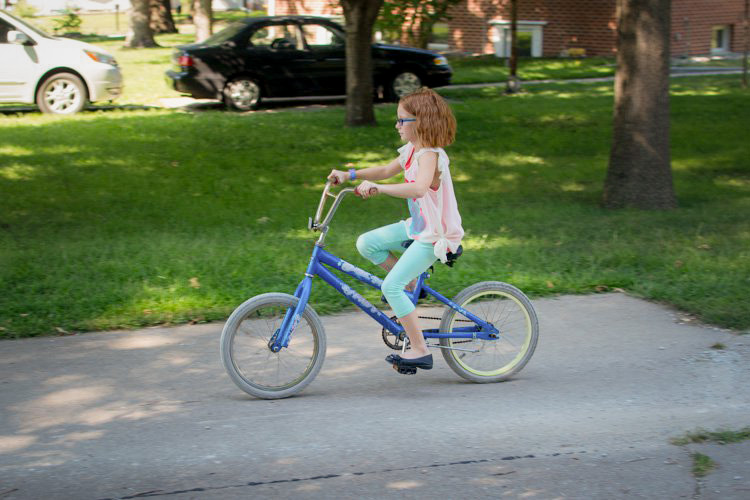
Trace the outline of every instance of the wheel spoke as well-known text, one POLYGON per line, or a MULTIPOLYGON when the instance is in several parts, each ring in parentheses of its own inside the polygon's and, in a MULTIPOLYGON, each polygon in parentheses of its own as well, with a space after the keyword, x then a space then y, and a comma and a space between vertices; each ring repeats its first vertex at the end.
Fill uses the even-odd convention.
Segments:
POLYGON ((401 98, 419 89, 421 85, 421 81, 416 74, 409 72, 403 72, 395 77, 392 84, 393 91, 397 97, 401 98))
MULTIPOLYGON (((490 340, 477 339, 465 341, 444 340, 440 343, 449 347, 460 342, 463 348, 468 348, 475 352, 443 350, 443 354, 450 366, 460 375, 471 380, 482 381, 503 380, 519 370, 525 365, 535 348, 538 331, 536 316, 530 303, 521 292, 509 285, 497 282, 488 282, 475 285, 463 291, 454 301, 460 304, 463 308, 496 328, 499 332, 499 338, 490 340)), ((465 321, 464 316, 455 311, 449 310, 444 317, 441 329, 451 330, 465 321)))
POLYGON ((325 341, 322 326, 314 313, 305 310, 289 341, 289 346, 283 348, 278 352, 273 352, 269 346, 269 341, 278 331, 288 311, 294 306, 296 299, 282 294, 269 294, 279 296, 277 303, 270 299, 259 300, 258 304, 248 301, 246 310, 238 309, 227 322, 222 337, 222 356, 225 367, 235 383, 246 392, 253 395, 267 398, 284 397, 298 391, 316 375, 324 358, 325 341))
POLYGON ((260 88, 256 82, 252 80, 245 80, 241 79, 230 82, 225 89, 226 94, 231 105, 241 110, 249 110, 259 102, 261 93, 260 88))
POLYGON ((63 79, 52 81, 43 91, 44 100, 49 110, 55 113, 65 113, 77 107, 82 97, 81 92, 77 85, 70 81, 63 79))

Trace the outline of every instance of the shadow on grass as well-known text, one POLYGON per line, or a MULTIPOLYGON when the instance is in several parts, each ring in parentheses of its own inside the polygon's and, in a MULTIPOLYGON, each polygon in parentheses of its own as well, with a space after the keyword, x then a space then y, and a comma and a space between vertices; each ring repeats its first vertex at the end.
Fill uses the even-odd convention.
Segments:
POLYGON ((181 98, 172 98, 168 100, 173 103, 168 107, 189 111, 226 111, 231 113, 244 114, 248 114, 288 110, 297 111, 307 111, 320 110, 334 108, 339 108, 345 105, 346 100, 345 96, 332 96, 330 97, 310 97, 265 99, 259 105, 257 109, 249 111, 242 111, 227 107, 225 104, 218 100, 209 100, 205 99, 195 100, 187 97, 181 98))
MULTIPOLYGON (((155 106, 133 105, 112 105, 107 104, 103 105, 90 105, 78 113, 83 114, 104 111, 139 111, 161 109, 155 106)), ((42 114, 36 106, 28 105, 4 105, 0 107, 0 114, 7 115, 25 115, 35 113, 42 114)))
MULTIPOLYGON (((250 111, 242 111, 231 109, 219 100, 193 99, 187 97, 165 98, 166 105, 162 106, 155 106, 131 104, 96 104, 87 106, 80 114, 104 111, 134 111, 172 109, 195 112, 214 111, 224 111, 237 114, 248 114, 288 110, 297 111, 308 111, 332 108, 339 108, 345 105, 345 97, 341 96, 333 97, 313 97, 282 99, 269 99, 262 102, 258 109, 250 111)), ((41 113, 35 105, 5 105, 0 105, 0 115, 24 115, 34 113, 41 113)))

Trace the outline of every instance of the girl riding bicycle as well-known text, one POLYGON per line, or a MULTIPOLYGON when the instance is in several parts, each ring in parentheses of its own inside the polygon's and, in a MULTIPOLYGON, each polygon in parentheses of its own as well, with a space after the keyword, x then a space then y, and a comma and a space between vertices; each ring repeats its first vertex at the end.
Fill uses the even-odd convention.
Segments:
POLYGON ((346 171, 332 170, 328 177, 336 185, 348 180, 362 180, 355 192, 365 200, 380 193, 406 199, 410 215, 408 219, 369 231, 358 238, 357 250, 369 260, 389 272, 381 286, 385 298, 404 328, 409 339, 411 349, 400 355, 390 355, 385 359, 403 374, 400 368, 432 369, 433 360, 424 339, 415 307, 404 291, 413 285, 414 280, 437 260, 447 261, 447 253, 457 251, 464 233, 454 193, 449 167, 449 158, 443 149, 455 141, 456 121, 450 108, 443 98, 430 89, 424 88, 401 99, 397 111, 396 129, 406 145, 398 149, 399 156, 387 165, 346 171), (400 184, 383 184, 374 182, 391 178, 404 171, 405 182, 400 184), (399 259, 393 253, 403 250, 402 242, 412 240, 399 259))

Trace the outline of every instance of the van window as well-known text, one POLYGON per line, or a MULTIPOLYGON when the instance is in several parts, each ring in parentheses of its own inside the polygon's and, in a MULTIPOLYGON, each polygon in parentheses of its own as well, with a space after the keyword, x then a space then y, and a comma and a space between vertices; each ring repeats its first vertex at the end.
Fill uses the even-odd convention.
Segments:
POLYGON ((32 24, 10 14, 4 11, 4 15, 11 18, 11 19, 15 24, 15 26, 11 25, 11 29, 26 32, 27 36, 30 32, 38 36, 49 39, 54 39, 54 38, 39 28, 32 24))
POLYGON ((8 32, 15 29, 14 27, 2 19, 0 19, 0 43, 4 44, 8 42, 7 36, 8 32))
POLYGON ((270 24, 262 28, 255 31, 249 38, 249 45, 256 47, 265 47, 276 48, 283 46, 300 50, 304 49, 301 38, 299 37, 297 25, 292 23, 282 23, 278 24, 270 24))

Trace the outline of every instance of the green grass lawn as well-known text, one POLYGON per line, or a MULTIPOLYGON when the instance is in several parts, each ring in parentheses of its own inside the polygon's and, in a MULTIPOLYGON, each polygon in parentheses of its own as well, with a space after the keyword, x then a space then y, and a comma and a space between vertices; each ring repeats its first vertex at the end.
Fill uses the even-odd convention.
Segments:
MULTIPOLYGON (((523 80, 566 79, 604 77, 614 75, 615 63, 613 58, 590 57, 581 59, 569 58, 520 58, 518 65, 518 76, 523 80)), ((492 55, 473 57, 450 57, 450 63, 454 71, 453 84, 464 84, 494 82, 505 82, 509 74, 507 60, 498 58, 492 55)))
MULTIPOLYGON (((388 162, 399 145, 394 129, 395 104, 377 106, 378 127, 358 129, 343 128, 344 112, 342 106, 306 111, 278 107, 255 113, 204 112, 194 113, 161 110, 85 112, 71 118, 31 114, 0 116, 0 314, 0 336, 9 337, 222 319, 245 298, 267 291, 292 292, 303 274, 314 238, 305 227, 315 208, 327 172, 350 161, 361 167, 388 162)), ((708 322, 739 329, 750 329, 750 308, 745 306, 750 285, 750 152, 746 134, 748 94, 739 88, 737 77, 702 77, 673 81, 672 159, 680 209, 665 212, 609 211, 599 207, 610 142, 612 100, 611 85, 556 84, 528 87, 526 93, 510 97, 493 88, 443 91, 456 112, 459 128, 457 143, 449 148, 456 190, 466 229, 465 254, 453 270, 439 265, 430 283, 450 296, 476 280, 501 280, 515 284, 534 297, 624 289, 636 295, 674 305, 708 322)), ((328 250, 370 269, 353 246, 358 233, 406 216, 403 201, 381 197, 366 202, 351 198, 343 203, 328 239, 328 250)), ((320 313, 331 313, 349 303, 317 281, 311 302, 320 313)), ((377 301, 379 296, 373 289, 367 296, 377 301)))
POLYGON ((171 34, 169 35, 159 35, 157 39, 160 47, 144 49, 133 49, 123 48, 123 40, 103 41, 93 42, 97 45, 107 49, 117 60, 123 74, 124 88, 123 94, 117 99, 116 104, 121 105, 134 105, 161 106, 161 98, 173 98, 178 97, 182 95, 168 86, 165 73, 172 65, 171 58, 176 46, 194 42, 194 35, 184 34, 171 34))

